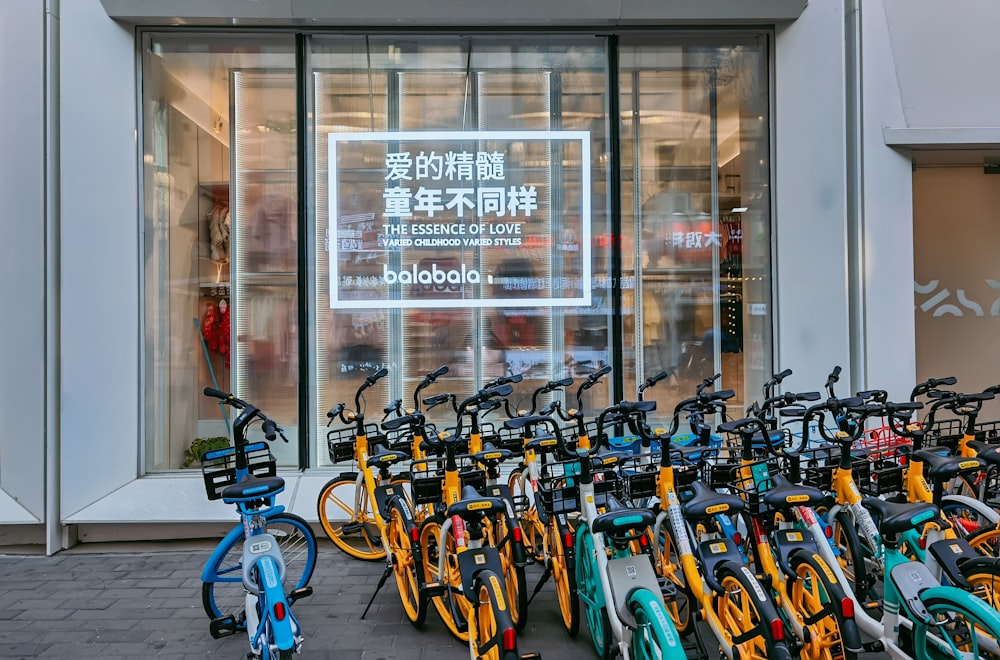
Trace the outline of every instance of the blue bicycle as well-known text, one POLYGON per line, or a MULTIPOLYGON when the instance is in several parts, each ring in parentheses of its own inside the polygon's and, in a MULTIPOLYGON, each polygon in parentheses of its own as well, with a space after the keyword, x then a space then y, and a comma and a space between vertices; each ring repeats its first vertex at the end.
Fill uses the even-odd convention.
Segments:
POLYGON ((269 442, 279 436, 287 442, 281 429, 253 405, 213 388, 205 388, 204 395, 217 398, 240 411, 233 423, 233 447, 206 452, 201 458, 205 486, 210 500, 220 499, 237 507, 242 522, 223 538, 210 557, 202 573, 204 608, 210 619, 210 632, 215 639, 246 631, 249 637, 251 651, 248 657, 257 660, 286 660, 299 651, 302 641, 301 629, 291 610, 292 603, 313 593, 307 585, 315 566, 316 550, 315 536, 306 521, 275 504, 275 496, 284 490, 284 480, 276 475, 274 459, 264 442, 248 442, 248 431, 251 424, 259 419, 264 436, 269 442), (285 583, 294 584, 293 589, 286 593, 285 583))

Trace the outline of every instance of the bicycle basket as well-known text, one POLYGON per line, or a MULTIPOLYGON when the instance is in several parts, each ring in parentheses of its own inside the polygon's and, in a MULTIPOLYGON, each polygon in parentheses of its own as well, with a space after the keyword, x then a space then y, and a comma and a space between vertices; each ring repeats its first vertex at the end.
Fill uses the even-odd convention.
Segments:
POLYGON ((638 455, 623 462, 620 467, 620 473, 623 480, 626 497, 634 502, 653 496, 657 491, 657 479, 659 471, 659 454, 655 453, 638 455))
MULTIPOLYGON (((833 475, 840 462, 840 446, 832 444, 817 445, 800 453, 800 467, 803 484, 825 491, 830 491, 833 486, 833 475)), ((866 456, 854 454, 852 458, 852 471, 854 479, 859 482, 867 479, 870 474, 869 463, 866 456)))
POLYGON ((992 444, 1000 443, 1000 421, 992 421, 988 422, 977 423, 975 428, 976 430, 975 436, 976 440, 988 442, 992 444))
POLYGON ((753 516, 763 513, 767 508, 763 501, 762 495, 774 487, 773 480, 774 475, 781 472, 781 467, 777 459, 773 457, 769 457, 743 464, 733 471, 733 481, 730 488, 745 501, 747 512, 753 516))
MULTIPOLYGON (((436 504, 442 502, 446 458, 439 457, 416 460, 411 463, 411 493, 414 505, 436 504)), ((485 493, 486 483, 486 476, 484 471, 475 466, 474 457, 465 455, 455 457, 458 463, 461 487, 471 486, 481 493, 485 493)))
MULTIPOLYGON (((221 499, 223 490, 227 487, 236 484, 236 451, 234 447, 209 451, 202 455, 201 466, 206 492, 209 500, 221 499)), ((276 475, 276 461, 265 442, 256 442, 245 445, 245 453, 249 474, 258 477, 270 477, 276 475)))
POLYGON ((898 444, 894 446, 881 448, 859 455, 859 458, 864 458, 868 468, 868 475, 855 473, 855 479, 858 483, 862 493, 873 496, 895 494, 902 490, 904 481, 903 476, 908 461, 911 445, 898 444))
MULTIPOLYGON (((329 459, 333 463, 340 463, 353 461, 355 453, 355 427, 347 427, 338 429, 330 429, 327 434, 327 439, 329 459)), ((381 433, 378 426, 372 422, 365 426, 367 440, 369 447, 375 444, 382 444, 388 447, 389 439, 381 433)))
POLYGON ((950 453, 955 451, 964 436, 964 420, 954 418, 935 421, 933 427, 927 430, 923 444, 923 448, 940 448, 950 453))

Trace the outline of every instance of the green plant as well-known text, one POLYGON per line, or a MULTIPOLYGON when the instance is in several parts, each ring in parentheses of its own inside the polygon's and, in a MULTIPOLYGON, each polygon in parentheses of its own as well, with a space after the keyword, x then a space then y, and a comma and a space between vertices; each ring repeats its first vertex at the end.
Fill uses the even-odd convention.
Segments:
POLYGON ((184 460, 182 467, 189 467, 195 463, 200 461, 202 455, 208 451, 229 447, 231 442, 227 436, 216 436, 205 438, 196 438, 192 441, 190 447, 184 451, 184 460))

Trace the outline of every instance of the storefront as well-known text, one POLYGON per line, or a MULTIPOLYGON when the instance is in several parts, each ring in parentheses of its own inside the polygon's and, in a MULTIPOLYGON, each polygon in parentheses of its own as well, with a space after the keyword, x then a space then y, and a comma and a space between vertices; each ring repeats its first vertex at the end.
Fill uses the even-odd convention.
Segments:
MULTIPOLYGON (((84 540, 132 534, 186 534, 189 523, 231 520, 228 509, 206 501, 198 469, 186 465, 192 441, 228 435, 229 419, 201 390, 210 385, 252 400, 285 426, 290 442, 273 448, 289 485, 285 505, 312 520, 318 488, 337 468, 326 453, 326 410, 348 401, 366 374, 384 366, 391 374, 365 401, 372 417, 397 398, 410 403, 417 378, 445 364, 450 370, 437 388, 465 395, 499 374, 524 374, 517 400, 548 379, 585 376, 603 363, 613 366, 605 388, 591 391, 588 410, 632 396, 643 379, 672 367, 676 376, 650 390, 664 412, 705 378, 721 372, 719 387, 735 390, 734 412, 753 400, 772 369, 794 368, 797 389, 817 389, 834 363, 864 375, 872 365, 852 357, 856 344, 875 352, 895 342, 885 331, 851 321, 860 301, 850 293, 864 269, 851 261, 846 105, 849 76, 843 59, 848 21, 840 4, 778 1, 646 7, 641 3, 592 4, 568 19, 558 2, 531 3, 531 18, 497 17, 471 6, 437 19, 420 3, 391 3, 396 22, 362 14, 375 8, 286 3, 290 8, 181 6, 151 16, 146 2, 84 0, 59 7, 56 51, 44 51, 39 67, 59 63, 52 93, 25 81, 24 87, 57 115, 36 119, 38 140, 58 144, 57 166, 37 188, 16 173, 3 190, 29 196, 18 208, 46 216, 48 233, 17 230, 45 258, 40 265, 17 253, 10 257, 44 284, 24 300, 43 305, 28 335, 45 338, 27 352, 50 357, 52 372, 28 379, 46 405, 24 407, 33 422, 54 421, 22 458, 2 447, 0 487, 47 527, 49 548, 84 540)), ((54 29, 24 0, 18 44, 54 29)), ((45 172, 31 132, 17 137, 27 158, 45 172)), ((907 180, 909 168, 904 164, 879 173, 883 181, 907 180)), ((912 359, 890 383, 912 379, 912 359)))

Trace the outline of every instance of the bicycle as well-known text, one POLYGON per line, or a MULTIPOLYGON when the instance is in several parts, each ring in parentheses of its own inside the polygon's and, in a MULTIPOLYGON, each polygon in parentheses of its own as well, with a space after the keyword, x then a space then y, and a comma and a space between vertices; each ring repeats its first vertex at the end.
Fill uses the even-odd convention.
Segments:
MULTIPOLYGON (((449 630, 457 638, 468 643, 472 660, 506 660, 520 658, 538 658, 537 654, 519 654, 516 631, 500 549, 492 544, 497 540, 489 531, 497 528, 496 517, 505 517, 508 529, 516 528, 509 505, 503 497, 482 497, 473 483, 485 486, 482 472, 474 467, 474 458, 457 454, 461 436, 463 414, 459 413, 455 434, 443 433, 427 443, 433 448, 443 449, 443 471, 432 468, 435 459, 424 459, 412 467, 414 502, 434 502, 436 510, 413 535, 419 539, 423 569, 421 591, 429 597, 449 630)), ((510 393, 510 385, 481 391, 477 396, 483 401, 510 393)))
POLYGON ((630 490, 640 489, 643 495, 654 494, 655 516, 652 528, 654 566, 659 574, 684 600, 670 612, 685 632, 694 632, 693 620, 698 617, 705 621, 716 639, 722 655, 727 659, 770 658, 785 660, 792 656, 785 640, 785 626, 768 591, 758 578, 745 564, 745 558, 728 519, 744 510, 746 503, 736 495, 718 492, 698 476, 712 448, 674 446, 669 440, 678 430, 681 414, 687 411, 699 412, 703 407, 715 412, 718 403, 734 395, 729 390, 717 392, 699 391, 696 397, 679 402, 673 411, 669 429, 651 430, 645 421, 645 414, 655 408, 655 402, 623 403, 616 407, 629 423, 629 429, 647 443, 659 440, 661 448, 657 471, 633 474, 628 478, 630 490))
POLYGON ((340 402, 327 413, 328 427, 339 418, 345 427, 328 431, 327 443, 331 460, 336 464, 352 459, 360 470, 342 473, 327 482, 321 489, 317 499, 317 513, 320 524, 326 535, 338 548, 352 557, 367 561, 378 561, 386 558, 385 534, 386 520, 389 516, 389 498, 399 495, 405 496, 406 475, 394 475, 389 469, 394 465, 409 458, 409 452, 388 448, 388 438, 380 433, 378 426, 366 422, 362 393, 388 374, 388 370, 383 368, 364 379, 355 396, 355 410, 349 410, 340 402))
MULTIPOLYGON (((604 459, 595 457, 603 444, 598 440, 592 448, 577 447, 575 460, 561 462, 566 478, 563 486, 553 488, 549 497, 578 502, 580 513, 575 533, 575 572, 580 598, 587 617, 592 642, 601 659, 608 660, 618 653, 625 660, 655 658, 678 660, 687 656, 664 602, 659 581, 651 563, 648 532, 656 518, 649 509, 627 507, 615 497, 615 478, 596 480, 594 471, 607 469, 604 459), (602 505, 607 509, 603 514, 598 511, 602 505)), ((615 407, 602 411, 597 424, 598 433, 605 415, 615 407)), ((554 427, 559 443, 567 453, 558 427, 554 427)))
POLYGON ((288 442, 279 426, 251 404, 213 388, 205 388, 204 395, 218 399, 240 411, 233 423, 233 447, 208 452, 202 455, 202 469, 209 499, 236 505, 242 522, 219 543, 202 572, 204 608, 211 618, 210 633, 216 639, 246 630, 252 650, 248 656, 256 660, 287 660, 300 651, 303 640, 301 629, 290 607, 298 600, 312 594, 312 588, 307 585, 315 565, 316 543, 311 529, 305 521, 274 504, 275 497, 284 490, 284 479, 275 475, 275 463, 264 443, 250 443, 247 436, 250 423, 259 420, 266 440, 272 441, 278 436, 288 442), (231 599, 235 591, 243 591, 242 608, 231 599), (285 581, 294 582, 294 589, 285 593, 285 581))

